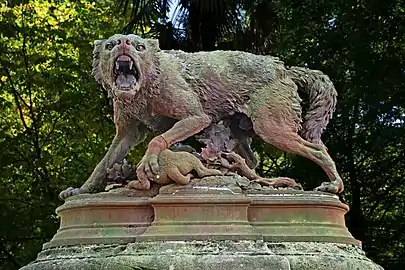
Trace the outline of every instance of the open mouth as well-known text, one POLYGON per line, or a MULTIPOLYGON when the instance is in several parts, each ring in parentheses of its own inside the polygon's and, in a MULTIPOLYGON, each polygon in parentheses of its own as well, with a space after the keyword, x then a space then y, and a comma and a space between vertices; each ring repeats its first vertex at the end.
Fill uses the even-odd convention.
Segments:
POLYGON ((120 55, 115 62, 114 72, 114 76, 115 82, 116 87, 122 90, 128 90, 130 89, 137 84, 137 82, 139 79, 139 73, 133 61, 130 56, 124 55, 120 55))

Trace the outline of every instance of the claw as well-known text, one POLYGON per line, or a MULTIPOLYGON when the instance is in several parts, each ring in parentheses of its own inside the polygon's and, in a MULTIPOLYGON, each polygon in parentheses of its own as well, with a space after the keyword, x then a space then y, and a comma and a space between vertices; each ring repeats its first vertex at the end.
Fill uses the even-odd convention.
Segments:
POLYGON ((153 172, 152 171, 151 167, 149 163, 146 163, 145 166, 145 172, 147 176, 149 179, 153 179, 155 176, 153 172))
POLYGON ((159 173, 159 169, 158 158, 155 156, 151 156, 149 163, 151 170, 153 174, 158 175, 159 173))
POLYGON ((81 194, 90 193, 90 191, 85 189, 80 188, 76 188, 70 187, 60 193, 59 196, 60 199, 63 200, 67 199, 69 197, 81 194))
POLYGON ((322 185, 314 189, 316 191, 326 192, 330 193, 337 194, 343 191, 343 184, 340 182, 342 181, 335 181, 331 182, 325 182, 321 184, 322 185))
POLYGON ((148 180, 148 176, 147 176, 144 168, 145 168, 143 164, 142 163, 139 167, 138 165, 137 171, 136 169, 137 177, 138 179, 142 181, 146 181, 148 180))

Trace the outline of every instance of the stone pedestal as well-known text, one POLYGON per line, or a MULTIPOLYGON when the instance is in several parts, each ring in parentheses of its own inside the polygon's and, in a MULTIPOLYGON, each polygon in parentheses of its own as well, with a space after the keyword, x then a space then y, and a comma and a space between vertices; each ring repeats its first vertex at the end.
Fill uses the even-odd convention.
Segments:
POLYGON ((345 225, 344 215, 350 210, 348 206, 340 202, 337 196, 330 194, 316 192, 286 191, 282 193, 275 191, 270 191, 265 194, 248 194, 247 197, 252 199, 248 214, 250 222, 257 232, 262 235, 264 240, 268 242, 296 242, 303 241, 351 244, 361 246, 361 243, 352 236, 345 225))
POLYGON ((101 193, 92 195, 88 194, 84 194, 69 198, 66 201, 63 205, 57 208, 56 212, 61 219, 60 228, 50 242, 44 244, 42 249, 46 249, 63 246, 69 246, 93 244, 123 244, 133 242, 136 236, 144 232, 150 225, 154 218, 154 212, 149 202, 149 197, 135 197, 118 194, 101 193))
POLYGON ((155 213, 155 217, 153 222, 144 233, 136 237, 137 241, 154 241, 158 240, 165 241, 211 240, 257 240, 263 238, 256 233, 248 220, 248 208, 252 200, 243 195, 215 194, 209 194, 203 195, 201 194, 197 196, 181 195, 159 195, 149 200, 154 209, 155 213))
POLYGON ((70 198, 56 211, 61 218, 61 227, 51 241, 45 244, 36 261, 22 268, 24 270, 67 270, 76 269, 89 270, 102 269, 106 270, 161 269, 197 269, 250 270, 257 269, 280 270, 356 270, 363 269, 372 270, 383 269, 367 258, 361 249, 360 243, 351 236, 344 224, 344 214, 348 211, 348 207, 340 202, 336 196, 318 192, 276 191, 268 189, 252 191, 240 189, 241 183, 229 186, 235 179, 231 177, 214 178, 215 183, 202 180, 196 181, 187 186, 170 186, 161 188, 159 194, 151 198, 129 196, 128 192, 103 193, 92 195, 81 195, 70 198))

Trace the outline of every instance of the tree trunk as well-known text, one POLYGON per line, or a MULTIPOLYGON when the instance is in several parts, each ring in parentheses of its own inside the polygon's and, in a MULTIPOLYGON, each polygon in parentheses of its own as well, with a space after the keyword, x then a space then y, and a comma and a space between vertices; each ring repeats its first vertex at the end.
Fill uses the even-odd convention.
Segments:
POLYGON ((347 155, 348 166, 347 166, 349 177, 350 184, 351 188, 352 201, 348 215, 349 221, 349 226, 354 237, 359 240, 364 240, 364 233, 366 229, 366 225, 364 221, 364 216, 362 211, 361 198, 361 182, 358 178, 357 167, 356 169, 354 154, 355 148, 354 150, 355 133, 356 123, 358 122, 359 114, 359 107, 358 102, 354 102, 352 109, 352 118, 348 119, 349 123, 348 127, 347 146, 348 148, 347 155))

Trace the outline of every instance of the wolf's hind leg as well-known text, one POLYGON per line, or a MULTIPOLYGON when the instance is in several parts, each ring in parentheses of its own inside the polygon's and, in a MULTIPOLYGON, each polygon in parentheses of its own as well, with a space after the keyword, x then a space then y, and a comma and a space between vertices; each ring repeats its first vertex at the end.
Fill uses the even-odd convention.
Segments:
POLYGON ((283 151, 303 156, 317 163, 325 172, 328 176, 331 182, 324 183, 315 190, 333 193, 339 193, 343 191, 343 183, 341 178, 338 173, 334 162, 326 151, 326 147, 306 141, 293 131, 292 127, 288 125, 288 121, 282 119, 283 121, 275 119, 269 119, 262 116, 273 115, 269 112, 265 112, 265 109, 261 113, 262 117, 257 117, 253 123, 254 129, 257 135, 267 143, 272 145, 283 151))

